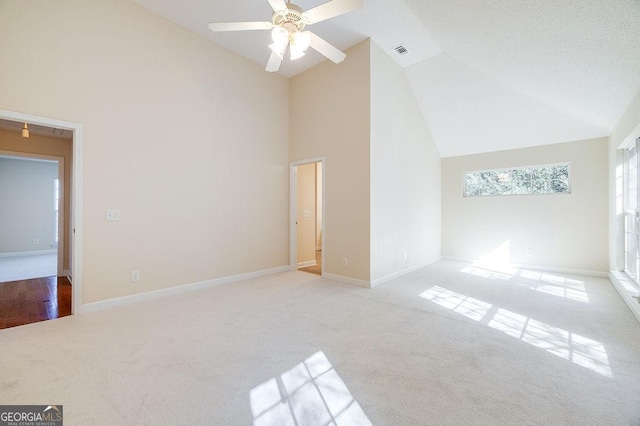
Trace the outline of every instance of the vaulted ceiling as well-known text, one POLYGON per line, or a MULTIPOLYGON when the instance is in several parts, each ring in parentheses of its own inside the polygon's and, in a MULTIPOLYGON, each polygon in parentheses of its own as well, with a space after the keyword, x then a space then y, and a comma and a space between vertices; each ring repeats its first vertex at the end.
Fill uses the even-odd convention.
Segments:
MULTIPOLYGON (((364 0, 364 8, 312 26, 312 30, 343 51, 369 37, 403 67, 441 155, 447 157, 608 136, 640 87, 640 0, 455 0, 364 0), (409 52, 401 57, 392 48, 404 45, 409 52)), ((209 22, 270 20, 272 12, 267 0, 134 0, 139 4, 264 66, 269 58, 270 35, 268 31, 213 33, 206 28, 209 22)), ((320 54, 311 51, 297 62, 285 59, 280 70, 281 75, 291 77, 325 60, 320 54)), ((321 4, 325 0, 294 0, 305 11, 321 4)))

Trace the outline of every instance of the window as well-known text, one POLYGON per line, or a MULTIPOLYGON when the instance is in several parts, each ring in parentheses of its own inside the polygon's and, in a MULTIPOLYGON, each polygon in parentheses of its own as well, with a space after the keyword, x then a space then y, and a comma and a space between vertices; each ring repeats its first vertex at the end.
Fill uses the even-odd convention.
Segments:
POLYGON ((625 262, 625 270, 630 277, 636 282, 638 282, 640 270, 639 224, 640 212, 638 202, 638 198, 640 190, 638 183, 639 159, 640 138, 624 150, 624 240, 625 262))
POLYGON ((548 194, 565 193, 570 193, 570 163, 560 163, 538 166, 516 167, 510 168, 468 172, 464 176, 464 197, 472 197, 510 195, 548 194))

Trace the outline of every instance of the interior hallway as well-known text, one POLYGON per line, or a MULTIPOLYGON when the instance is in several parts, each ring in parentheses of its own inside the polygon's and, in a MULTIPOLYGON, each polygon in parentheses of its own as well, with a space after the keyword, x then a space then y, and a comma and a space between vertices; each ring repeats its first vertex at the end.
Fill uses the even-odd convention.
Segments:
POLYGON ((322 250, 316 250, 315 253, 316 265, 303 268, 301 268, 298 270, 305 272, 313 273, 319 275, 323 274, 322 273, 322 250))
POLYGON ((311 274, 291 272, 1 331, 0 365, 4 366, 0 384, 0 399, 6 404, 54 402, 65 405, 65 418, 71 424, 193 423, 203 424, 289 424, 312 418, 320 425, 352 419, 379 424, 635 424, 640 418, 640 327, 607 279, 508 269, 492 270, 466 264, 443 261, 371 290, 330 281, 311 274))

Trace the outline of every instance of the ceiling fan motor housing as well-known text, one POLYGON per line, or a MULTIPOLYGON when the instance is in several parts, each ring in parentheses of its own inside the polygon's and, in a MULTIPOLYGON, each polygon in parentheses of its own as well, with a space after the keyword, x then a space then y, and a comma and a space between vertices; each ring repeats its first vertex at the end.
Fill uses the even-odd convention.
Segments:
POLYGON ((292 30, 302 31, 306 24, 303 19, 303 10, 298 6, 294 4, 287 4, 288 9, 283 11, 274 12, 272 19, 272 21, 275 26, 279 26, 287 28, 288 30, 293 26, 292 30))

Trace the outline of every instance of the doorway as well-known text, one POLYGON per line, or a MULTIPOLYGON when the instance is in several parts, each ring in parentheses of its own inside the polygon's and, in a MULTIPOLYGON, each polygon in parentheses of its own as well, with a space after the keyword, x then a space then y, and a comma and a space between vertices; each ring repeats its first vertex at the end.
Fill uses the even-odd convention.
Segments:
POLYGON ((290 266, 291 270, 297 270, 322 275, 324 271, 325 243, 324 199, 325 165, 324 157, 291 163, 291 217, 290 266))
MULTIPOLYGON (((66 252, 65 230, 69 222, 65 214, 68 209, 65 190, 70 185, 65 177, 65 166, 64 157, 6 151, 0 150, 0 199, 5 206, 0 212, 0 233, 4 236, 0 242, 0 283, 37 278, 66 276, 65 265, 69 258, 66 252)), ((0 125, 0 137, 4 146, 13 138, 15 142, 16 134, 0 125)), ((70 149, 70 141, 61 140, 61 149, 70 149), (64 142, 69 142, 65 147, 64 142)), ((24 149, 36 150, 32 144, 24 149)))
MULTIPOLYGON (((69 287, 73 286, 73 292, 66 296, 70 301, 69 310, 71 314, 79 313, 82 303, 82 159, 83 131, 82 125, 75 123, 28 114, 4 110, 0 110, 0 121, 5 123, 10 122, 17 123, 21 128, 27 123, 31 133, 40 129, 54 129, 56 133, 65 133, 71 140, 70 159, 58 162, 59 167, 63 167, 65 178, 68 183, 68 187, 65 194, 63 186, 59 186, 57 196, 68 200, 65 214, 65 203, 60 203, 59 210, 55 212, 58 216, 58 250, 68 255, 63 268, 58 259, 57 266, 57 276, 64 275, 60 278, 69 287), (61 220, 65 215, 68 219, 68 223, 60 225, 61 220), (62 243, 66 239, 68 243, 62 247, 62 243)), ((7 144, 6 149, 13 152, 19 152, 20 156, 58 160, 45 152, 39 154, 24 149, 22 143, 7 144)), ((38 284, 42 290, 46 286, 53 289, 54 285, 42 278, 38 284)), ((51 197, 57 197, 54 190, 51 197)), ((18 281, 22 283, 27 281, 18 281)), ((44 300, 49 302, 53 300, 44 300)))

